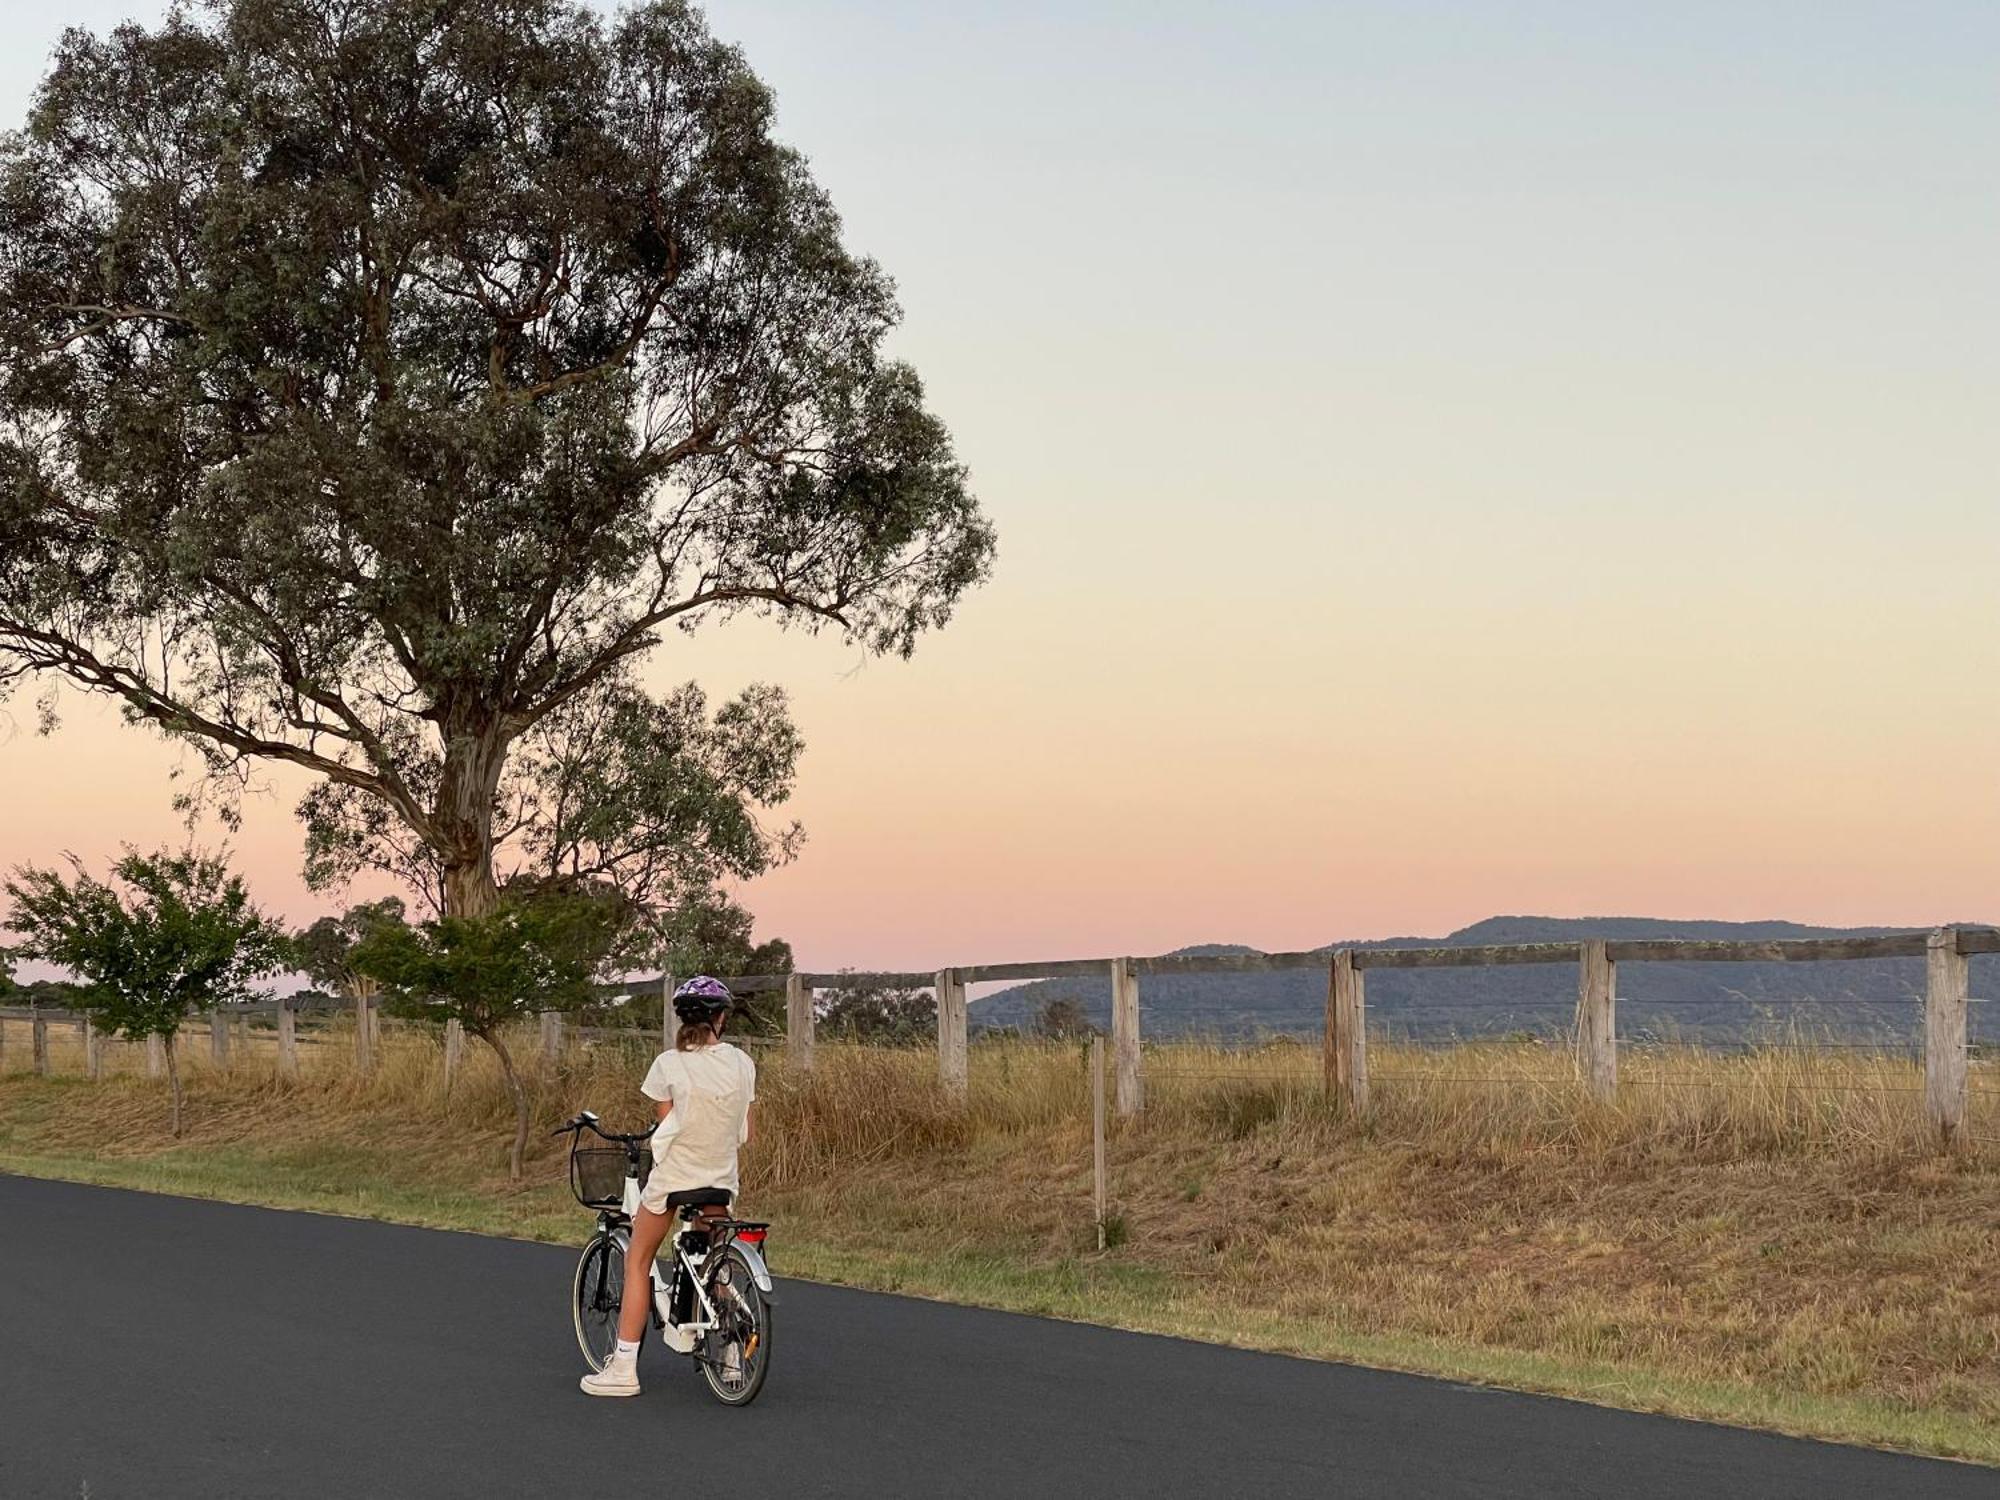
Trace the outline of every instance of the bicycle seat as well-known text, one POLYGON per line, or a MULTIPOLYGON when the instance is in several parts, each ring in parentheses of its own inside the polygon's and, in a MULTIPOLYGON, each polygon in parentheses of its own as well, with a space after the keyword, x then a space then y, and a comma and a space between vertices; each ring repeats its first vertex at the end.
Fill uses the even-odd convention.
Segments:
POLYGON ((668 1194, 666 1200, 667 1206, 685 1211, 727 1208, 732 1200, 732 1195, 728 1190, 715 1188, 679 1190, 668 1194))

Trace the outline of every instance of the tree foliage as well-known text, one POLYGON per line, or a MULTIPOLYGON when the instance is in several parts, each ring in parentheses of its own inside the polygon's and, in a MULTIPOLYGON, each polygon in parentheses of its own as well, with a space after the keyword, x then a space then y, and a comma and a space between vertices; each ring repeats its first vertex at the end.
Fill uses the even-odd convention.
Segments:
MULTIPOLYGON (((712 908, 719 881, 753 877, 792 857, 803 836, 796 824, 768 828, 757 813, 789 798, 802 745, 779 689, 755 686, 711 715, 702 689, 690 683, 656 699, 622 673, 608 678, 535 725, 523 737, 501 780, 492 844, 499 886, 608 886, 625 899, 648 959, 662 959, 686 920, 678 914, 712 908)), ((300 809, 307 825, 306 876, 315 889, 338 888, 363 872, 385 873, 421 895, 435 913, 446 910, 445 867, 439 855, 378 799, 345 784, 328 782, 309 791, 300 809)))
POLYGON ((778 938, 754 941, 754 917, 745 907, 715 892, 706 899, 682 906, 673 913, 665 933, 667 972, 686 977, 701 974, 722 977, 749 975, 788 975, 795 969, 795 958, 790 943, 778 938))
POLYGON ((324 916, 286 939, 287 962, 325 990, 352 998, 366 990, 373 980, 354 964, 355 948, 379 927, 404 925, 404 904, 399 898, 391 897, 354 906, 338 916, 324 916))
POLYGON ((600 919, 585 901, 543 900, 523 903, 505 900, 495 911, 481 918, 444 917, 415 925, 376 923, 350 950, 346 962, 381 983, 386 998, 406 1015, 457 1020, 472 1034, 484 1036, 541 1011, 573 1009, 587 1001, 606 936, 600 919))
POLYGON ((90 990, 88 985, 56 979, 42 979, 23 982, 17 981, 14 990, 6 994, 6 1003, 13 1005, 26 1005, 52 1010, 83 1010, 82 997, 90 990))
MULTIPOLYGON (((790 943, 778 938, 755 941, 753 914, 717 890, 679 905, 669 915, 661 933, 659 959, 664 972, 682 979, 702 974, 723 978, 751 975, 786 975, 794 971, 795 959, 790 943)), ((765 991, 737 996, 730 1025, 739 1034, 777 1036, 784 1032, 784 998, 780 991, 765 991)), ((664 995, 635 996, 627 1008, 627 1015, 653 1027, 664 1022, 664 995)))
POLYGON ((1068 1041, 1084 1039, 1100 1033, 1090 1021, 1081 1000, 1067 996, 1051 996, 1042 1000, 1036 1008, 1033 1019, 1033 1031, 1036 1036, 1050 1041, 1068 1041))
MULTIPOLYGON (((691 896, 665 913, 658 925, 649 928, 643 962, 624 944, 615 962, 621 971, 654 966, 680 981, 702 974, 725 979, 748 975, 784 975, 792 972, 796 963, 790 944, 779 937, 755 941, 753 914, 717 889, 691 896)), ((779 990, 737 995, 730 1024, 735 1033, 770 1037, 784 1034, 784 996, 779 990)), ((616 1008, 606 1005, 592 1014, 608 1024, 659 1030, 665 1019, 667 997, 651 986, 631 992, 616 1008)))
POLYGON ((172 1129, 179 1134, 181 1099, 174 1045, 176 1033, 188 1016, 254 997, 253 981, 282 969, 286 955, 282 929, 252 906, 242 880, 229 872, 223 858, 198 852, 143 854, 129 850, 114 866, 112 884, 94 879, 73 858, 70 878, 50 869, 20 866, 5 887, 13 903, 8 924, 25 938, 19 952, 72 970, 86 982, 71 998, 102 1027, 130 1038, 164 1037, 173 1099, 172 1129))
POLYGON ((413 858, 427 866, 451 915, 479 916, 498 902, 494 849, 511 836, 524 866, 607 877, 655 900, 713 870, 750 871, 783 854, 792 835, 749 826, 788 785, 796 745, 775 695, 755 692, 710 719, 685 692, 655 703, 638 686, 636 663, 669 633, 748 612, 836 632, 873 651, 906 653, 988 569, 993 539, 915 373, 882 352, 898 313, 888 277, 842 245, 838 217, 798 155, 773 141, 771 95, 687 4, 652 0, 605 22, 575 0, 219 0, 146 27, 66 33, 27 124, 0 152, 0 682, 42 673, 121 700, 128 714, 196 747, 222 807, 257 761, 294 763, 327 784, 305 806, 324 873, 413 858), (694 837, 694 868, 665 881, 674 854, 657 829, 625 820, 656 816, 694 837), (596 733, 614 750, 602 760, 577 752, 596 733), (642 753, 655 729, 683 753, 642 753))
POLYGON ((344 955, 347 965, 379 982, 388 1005, 405 1015, 436 1021, 454 1020, 492 1047, 500 1061, 517 1118, 509 1169, 519 1177, 529 1122, 530 1108, 502 1029, 543 1010, 578 1010, 593 998, 592 981, 615 941, 616 921, 603 902, 586 893, 546 890, 531 897, 511 896, 491 912, 475 917, 447 916, 412 926, 397 922, 375 921, 344 955))
POLYGON ((935 1040, 937 1033, 937 1003, 931 990, 858 986, 832 989, 817 1005, 816 1029, 831 1039, 886 1045, 912 1045, 935 1040))

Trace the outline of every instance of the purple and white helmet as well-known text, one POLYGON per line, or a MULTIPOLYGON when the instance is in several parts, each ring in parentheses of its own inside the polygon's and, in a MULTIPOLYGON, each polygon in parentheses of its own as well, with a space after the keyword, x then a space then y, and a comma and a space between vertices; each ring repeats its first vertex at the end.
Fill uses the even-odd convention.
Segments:
POLYGON ((710 1022, 729 1009, 733 998, 728 988, 717 979, 703 975, 689 979, 678 986, 673 995, 674 1011, 681 1021, 689 1024, 710 1022))

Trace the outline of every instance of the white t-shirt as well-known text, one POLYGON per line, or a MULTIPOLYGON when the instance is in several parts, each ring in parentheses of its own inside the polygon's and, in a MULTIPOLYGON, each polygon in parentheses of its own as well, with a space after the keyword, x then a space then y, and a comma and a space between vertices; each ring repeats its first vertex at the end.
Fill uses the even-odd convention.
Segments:
POLYGON ((666 1051, 656 1057, 641 1087, 647 1097, 673 1106, 652 1137, 654 1164, 644 1195, 648 1206, 659 1212, 667 1193, 700 1188, 738 1189, 738 1149, 748 1135, 748 1109, 755 1096, 755 1065, 747 1054, 725 1041, 689 1051, 666 1051))

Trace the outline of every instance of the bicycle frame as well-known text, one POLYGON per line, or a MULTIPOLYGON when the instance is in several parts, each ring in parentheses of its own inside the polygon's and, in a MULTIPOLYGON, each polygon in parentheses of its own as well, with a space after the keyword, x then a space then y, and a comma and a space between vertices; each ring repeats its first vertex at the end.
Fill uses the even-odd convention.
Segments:
MULTIPOLYGON (((600 1213, 600 1227, 618 1245, 621 1256, 629 1253, 632 1224, 640 1207, 640 1188, 635 1163, 631 1163, 625 1180, 620 1211, 600 1213)), ((700 1268, 679 1244, 679 1230, 669 1227, 669 1238, 678 1267, 686 1274, 703 1316, 700 1320, 678 1326, 690 1333, 706 1332, 718 1326, 718 1313, 702 1282, 700 1268)), ((727 1242, 743 1259, 760 1291, 768 1297, 774 1293, 774 1284, 758 1245, 734 1239, 727 1242)), ((656 1256, 648 1270, 656 1317, 664 1317, 658 1313, 660 1296, 672 1290, 656 1256)), ((677 1212, 675 1226, 687 1221, 677 1212)))
MULTIPOLYGON (((766 1298, 774 1295, 774 1284, 756 1239, 736 1240, 730 1227, 720 1230, 720 1240, 713 1240, 700 1266, 679 1243, 683 1225, 697 1221, 677 1210, 668 1232, 678 1270, 686 1275, 702 1316, 699 1321, 678 1325, 686 1333, 704 1333, 719 1327, 719 1315, 699 1273, 710 1257, 733 1247, 766 1298)), ((602 1138, 624 1145, 627 1159, 619 1209, 599 1208, 598 1225, 600 1234, 619 1249, 621 1259, 629 1256, 632 1226, 642 1206, 640 1182, 641 1149, 647 1136, 624 1136, 608 1134, 597 1125, 595 1116, 586 1112, 564 1129, 590 1128, 602 1138)), ((652 1321, 664 1327, 667 1315, 661 1311, 661 1297, 672 1292, 671 1280, 662 1274, 657 1254, 648 1268, 652 1321)))

